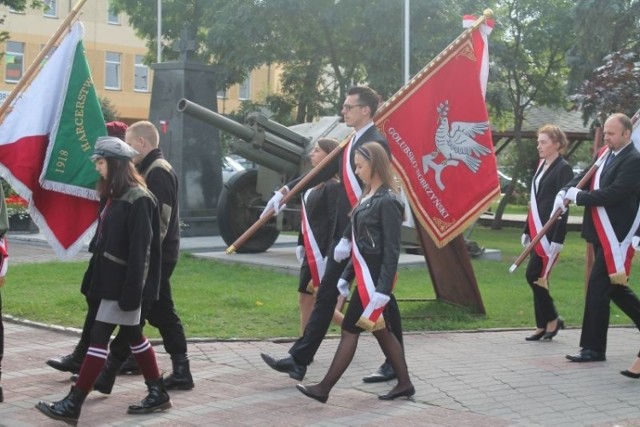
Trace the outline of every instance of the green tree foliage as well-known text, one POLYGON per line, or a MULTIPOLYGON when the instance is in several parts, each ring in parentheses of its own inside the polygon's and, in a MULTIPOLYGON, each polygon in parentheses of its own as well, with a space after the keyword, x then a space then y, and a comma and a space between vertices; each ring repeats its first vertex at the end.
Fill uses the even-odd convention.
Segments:
POLYGON ((115 107, 108 97, 99 97, 99 101, 105 122, 115 121, 119 121, 119 114, 115 107))
POLYGON ((594 120, 601 123, 611 112, 624 112, 631 116, 640 106, 640 19, 640 0, 579 0, 574 10, 576 39, 567 57, 571 70, 568 89, 572 99, 582 111, 585 123, 594 120))
POLYGON ((499 229, 503 212, 520 177, 531 173, 535 164, 535 156, 530 154, 534 151, 522 141, 521 134, 523 121, 528 107, 532 105, 564 105, 564 87, 568 70, 565 64, 565 53, 573 42, 573 36, 570 12, 573 2, 569 0, 499 0, 496 6, 497 25, 491 37, 494 63, 489 81, 489 99, 497 99, 504 105, 507 100, 513 116, 514 142, 517 152, 512 182, 497 208, 493 226, 499 229))
MULTIPOLYGON (((196 49, 193 58, 216 66, 219 90, 243 81, 251 70, 263 64, 283 64, 282 96, 275 98, 281 108, 286 104, 297 111, 296 122, 308 121, 321 114, 336 114, 348 88, 355 84, 368 83, 387 98, 403 85, 403 0, 269 0, 163 0, 163 58, 174 59, 178 56, 170 47, 178 39, 186 21, 191 25, 195 35, 196 49)), ((461 32, 462 4, 468 6, 477 2, 460 3, 443 0, 411 0, 411 73, 417 72, 461 32)), ((128 14, 137 34, 146 40, 149 49, 148 60, 153 61, 156 49, 156 0, 112 0, 115 8, 128 14)), ((476 9, 463 12, 481 12, 476 9)))
POLYGON ((571 69, 569 76, 568 91, 572 93, 586 80, 590 78, 595 69, 603 65, 603 58, 613 52, 637 46, 640 38, 640 23, 637 18, 640 14, 640 0, 578 0, 572 12, 575 32, 575 42, 568 52, 567 57, 567 62, 571 69))

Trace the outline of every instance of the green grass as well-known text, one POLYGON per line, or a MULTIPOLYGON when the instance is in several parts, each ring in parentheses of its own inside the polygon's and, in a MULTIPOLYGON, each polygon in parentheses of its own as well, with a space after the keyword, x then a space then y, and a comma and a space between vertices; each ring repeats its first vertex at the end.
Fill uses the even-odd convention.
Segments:
MULTIPOLYGON (((183 253, 172 279, 174 298, 189 337, 234 338, 259 338, 293 336, 298 335, 297 278, 265 270, 198 259, 183 253)), ((509 228, 494 230, 477 226, 470 237, 483 247, 499 249, 502 253, 502 261, 473 260, 473 265, 487 314, 479 316, 457 307, 434 301, 400 301, 405 331, 533 327, 533 315, 531 291, 524 278, 525 263, 511 275, 507 270, 521 251, 519 229, 509 228)), ((50 262, 52 263, 15 265, 11 267, 3 292, 4 313, 27 319, 66 326, 81 327, 87 306, 79 289, 86 262, 50 262)), ((584 264, 585 244, 576 231, 568 234, 560 260, 554 270, 550 286, 558 309, 569 325, 580 327, 584 300, 584 264)), ((421 269, 401 269, 396 289, 397 298, 435 298, 428 272, 421 269)), ((617 309, 612 308, 612 324, 630 324, 629 319, 617 309)), ((155 337, 159 336, 154 328, 147 328, 148 336, 155 337)), ((333 325, 330 332, 338 332, 333 325)))

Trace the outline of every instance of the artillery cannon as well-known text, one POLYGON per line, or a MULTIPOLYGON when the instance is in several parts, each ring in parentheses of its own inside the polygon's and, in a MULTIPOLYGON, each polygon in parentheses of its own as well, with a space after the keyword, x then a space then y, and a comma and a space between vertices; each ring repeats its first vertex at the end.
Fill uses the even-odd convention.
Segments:
MULTIPOLYGON (((247 116, 245 126, 186 99, 181 99, 178 103, 177 110, 208 123, 235 137, 230 144, 231 151, 257 164, 259 168, 236 172, 224 185, 217 202, 217 215, 220 234, 226 244, 230 245, 256 221, 274 191, 305 171, 310 167, 308 154, 318 138, 334 138, 341 142, 351 131, 338 116, 323 117, 318 122, 296 125, 289 128, 269 119, 263 114, 255 112, 247 116)), ((300 204, 294 205, 290 202, 282 214, 275 217, 250 238, 242 247, 238 248, 237 252, 252 253, 263 252, 273 244, 281 231, 291 231, 300 224, 300 204)))

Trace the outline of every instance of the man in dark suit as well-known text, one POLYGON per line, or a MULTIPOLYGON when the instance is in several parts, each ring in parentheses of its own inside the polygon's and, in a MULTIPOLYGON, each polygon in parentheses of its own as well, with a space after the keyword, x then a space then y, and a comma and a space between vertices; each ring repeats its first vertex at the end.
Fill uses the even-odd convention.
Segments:
POLYGON ((611 299, 640 326, 640 302, 627 285, 633 251, 631 247, 632 238, 637 229, 640 218, 639 206, 640 200, 640 154, 631 141, 632 124, 629 118, 623 114, 617 113, 610 116, 604 124, 604 140, 610 151, 604 164, 600 166, 584 190, 578 190, 575 186, 586 172, 577 176, 557 195, 554 210, 562 204, 565 198, 581 206, 585 206, 582 229, 582 236, 587 242, 592 243, 594 251, 594 262, 589 276, 580 344, 581 350, 576 354, 566 356, 571 362, 593 362, 606 360, 606 345, 611 299))
MULTIPOLYGON (((377 130, 373 122, 373 118, 379 103, 379 96, 375 91, 365 86, 357 86, 349 90, 342 109, 345 123, 354 129, 355 134, 350 142, 336 159, 319 172, 307 186, 308 189, 338 174, 343 185, 338 195, 336 225, 334 230, 327 230, 333 237, 324 275, 319 286, 314 307, 307 325, 302 336, 291 347, 288 357, 277 359, 267 354, 261 354, 262 358, 271 368, 284 373, 297 380, 302 380, 330 325, 339 294, 337 284, 348 261, 348 256, 336 260, 333 256, 336 245, 346 253, 350 244, 341 238, 345 230, 350 224, 348 215, 357 201, 362 188, 362 183, 356 175, 354 161, 355 149, 364 143, 374 141, 380 143, 391 157, 387 139, 377 130), (349 163, 343 169, 346 158, 349 163)), ((402 345, 402 331, 399 310, 395 299, 392 295, 384 314, 386 322, 402 345)), ((385 381, 396 378, 391 365, 386 362, 374 373, 364 378, 364 382, 374 382, 385 381)), ((283 196, 300 181, 301 177, 289 183, 273 196, 264 211, 273 208, 277 213, 280 209, 279 203, 283 196)))

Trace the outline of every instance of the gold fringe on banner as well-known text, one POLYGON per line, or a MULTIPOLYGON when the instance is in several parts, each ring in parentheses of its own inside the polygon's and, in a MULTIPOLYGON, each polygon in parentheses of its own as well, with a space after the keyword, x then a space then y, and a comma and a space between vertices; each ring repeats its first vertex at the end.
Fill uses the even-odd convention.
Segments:
POLYGON ((384 319, 382 315, 378 319, 374 324, 370 319, 361 316, 359 320, 358 320, 355 325, 369 332, 374 332, 381 329, 385 328, 386 324, 384 319))

